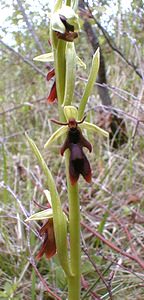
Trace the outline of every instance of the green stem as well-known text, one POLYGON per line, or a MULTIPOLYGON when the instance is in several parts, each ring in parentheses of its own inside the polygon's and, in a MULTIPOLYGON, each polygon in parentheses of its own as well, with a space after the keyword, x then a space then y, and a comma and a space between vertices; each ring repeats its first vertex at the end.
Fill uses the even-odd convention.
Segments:
POLYGON ((70 242, 70 256, 71 272, 72 270, 73 277, 68 276, 68 300, 80 300, 80 275, 81 277, 80 264, 81 257, 80 248, 80 208, 79 201, 78 184, 72 186, 69 179, 69 155, 68 150, 65 155, 66 169, 68 187, 69 207, 69 222, 70 242))
MULTIPOLYGON (((70 268, 73 275, 74 276, 68 276, 68 300, 80 300, 80 296, 81 286, 80 282, 81 274, 81 259, 80 238, 80 209, 79 198, 78 183, 73 186, 71 185, 69 177, 69 155, 70 155, 68 151, 66 151, 65 155, 65 159, 66 173, 68 190, 69 208, 69 221, 70 243, 70 268)), ((59 109, 59 117, 61 121, 65 121, 65 118, 61 115, 61 111, 59 109)))

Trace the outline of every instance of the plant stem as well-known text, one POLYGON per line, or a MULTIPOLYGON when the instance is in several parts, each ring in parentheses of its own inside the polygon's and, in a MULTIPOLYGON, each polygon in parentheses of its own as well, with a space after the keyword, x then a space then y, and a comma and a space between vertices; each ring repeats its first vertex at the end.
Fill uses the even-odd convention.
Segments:
MULTIPOLYGON (((66 150, 65 157, 66 174, 67 180, 68 193, 69 205, 69 222, 70 244, 70 268, 73 275, 74 276, 68 276, 68 300, 80 300, 81 282, 80 284, 81 272, 81 258, 80 237, 80 209, 79 198, 78 183, 73 186, 71 185, 69 177, 69 158, 70 154, 68 150, 67 152, 66 150)), ((61 113, 60 106, 59 109, 59 117, 61 121, 65 121, 64 117, 61 113)))
POLYGON ((73 274, 73 276, 68 278, 68 300, 80 300, 80 275, 81 277, 80 264, 81 257, 80 250, 80 207, 79 202, 78 183, 73 186, 72 186, 69 179, 69 154, 67 151, 65 155, 66 165, 66 170, 68 187, 69 207, 69 222, 70 242, 70 258, 71 270, 73 274))

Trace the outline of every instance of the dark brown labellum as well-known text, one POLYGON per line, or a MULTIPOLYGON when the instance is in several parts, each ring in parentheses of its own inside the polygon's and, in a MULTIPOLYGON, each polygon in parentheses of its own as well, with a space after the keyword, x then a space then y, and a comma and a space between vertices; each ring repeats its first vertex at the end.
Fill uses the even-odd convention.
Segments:
POLYGON ((85 120, 86 116, 85 115, 81 121, 77 121, 73 118, 69 119, 68 123, 58 122, 60 121, 54 120, 52 119, 51 121, 59 125, 64 125, 62 126, 68 125, 69 128, 66 139, 62 147, 61 148, 61 155, 63 155, 65 151, 65 150, 69 149, 70 151, 69 172, 71 184, 74 185, 77 181, 79 178, 80 174, 82 175, 87 182, 91 182, 91 176, 92 176, 91 172, 91 168, 88 160, 83 150, 83 147, 86 147, 89 151, 90 152, 92 151, 92 147, 88 140, 84 137, 82 133, 80 127, 79 129, 78 124, 80 124, 85 120))
POLYGON ((53 219, 49 219, 41 228, 39 233, 42 237, 44 234, 44 240, 42 245, 36 257, 38 260, 45 254, 48 259, 52 257, 52 256, 56 254, 56 245, 54 232, 53 219))
POLYGON ((92 147, 88 140, 84 137, 80 129, 77 125, 77 123, 75 119, 70 119, 69 122, 69 129, 66 140, 61 148, 61 154, 62 156, 67 148, 68 150, 69 148, 70 152, 69 171, 71 184, 74 185, 77 181, 79 179, 80 173, 88 183, 91 181, 91 170, 89 162, 83 150, 83 147, 86 147, 90 152, 92 151, 92 147))
POLYGON ((66 32, 64 33, 56 32, 56 34, 59 40, 60 39, 70 42, 73 42, 75 38, 79 37, 78 36, 78 33, 76 32, 66 32))

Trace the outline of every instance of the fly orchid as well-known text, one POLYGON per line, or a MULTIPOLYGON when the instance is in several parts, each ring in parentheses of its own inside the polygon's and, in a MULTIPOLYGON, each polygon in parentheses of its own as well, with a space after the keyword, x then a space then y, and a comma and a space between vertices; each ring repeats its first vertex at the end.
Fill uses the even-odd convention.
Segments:
POLYGON ((66 133, 67 135, 64 143, 60 151, 61 155, 63 155, 66 150, 69 149, 70 153, 69 164, 69 173, 71 184, 74 185, 77 181, 79 179, 80 173, 88 183, 91 181, 91 168, 88 160, 83 150, 83 147, 86 147, 89 151, 90 152, 92 151, 92 147, 88 140, 83 136, 81 129, 93 130, 94 131, 102 134, 106 137, 108 137, 108 133, 97 126, 93 124, 89 123, 85 121, 86 116, 84 116, 82 120, 78 121, 77 120, 78 116, 78 112, 76 108, 73 106, 65 106, 64 109, 64 113, 67 120, 67 122, 66 123, 57 121, 55 120, 50 120, 58 125, 62 125, 49 139, 45 145, 45 148, 55 141, 55 139, 59 138, 62 135, 66 133))
POLYGON ((51 198, 50 194, 48 190, 45 190, 44 192, 48 200, 48 208, 40 212, 38 212, 32 215, 28 218, 26 220, 27 223, 29 221, 40 220, 45 222, 43 226, 40 228, 39 232, 40 236, 43 236, 44 234, 44 240, 42 245, 36 257, 38 260, 45 254, 48 259, 52 257, 52 256, 56 254, 56 245, 54 229, 53 220, 53 212, 51 206, 51 198))
POLYGON ((54 230, 53 220, 51 217, 41 228, 39 232, 40 236, 45 236, 44 241, 36 257, 38 260, 45 254, 48 259, 49 259, 56 254, 56 244, 54 230))
POLYGON ((51 27, 54 32, 55 32, 58 39, 61 39, 65 41, 71 42, 75 41, 73 40, 78 37, 78 33, 74 30, 79 30, 79 27, 78 16, 75 12, 71 7, 66 5, 62 5, 62 7, 55 12, 51 17, 51 27))

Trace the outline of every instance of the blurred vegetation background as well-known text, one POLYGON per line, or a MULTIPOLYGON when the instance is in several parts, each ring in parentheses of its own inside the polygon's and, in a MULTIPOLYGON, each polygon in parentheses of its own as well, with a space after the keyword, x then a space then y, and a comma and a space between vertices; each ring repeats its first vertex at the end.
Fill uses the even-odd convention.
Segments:
MULTIPOLYGON (((88 119, 109 131, 111 139, 109 147, 106 141, 97 136, 90 135, 89 139, 93 146, 93 153, 89 157, 93 170, 93 182, 88 186, 80 177, 80 188, 82 223, 82 294, 81 299, 107 299, 144 300, 144 146, 144 14, 143 0, 122 1, 100 0, 83 1, 79 0, 79 12, 81 28, 76 44, 77 53, 87 66, 86 70, 81 67, 77 67, 77 73, 74 104, 78 106, 91 65, 92 56, 98 45, 101 50, 101 66, 96 84, 87 106, 86 111, 88 119)), ((57 103, 50 105, 47 100, 52 84, 46 81, 46 75, 53 65, 33 61, 34 57, 43 53, 51 51, 49 36, 49 20, 48 16, 55 1, 43 1, 17 0, 11 1, 1 0, 0 54, 1 64, 0 99, 0 197, 1 201, 0 216, 0 299, 26 300, 57 299, 67 299, 67 283, 56 257, 48 261, 44 257, 38 262, 34 260, 41 243, 38 231, 42 223, 25 224, 26 216, 40 210, 37 204, 46 206, 46 200, 43 191, 47 186, 43 175, 29 148, 24 135, 25 130, 34 139, 48 164, 56 181, 65 211, 67 210, 66 184, 63 159, 59 155, 60 142, 46 151, 42 147, 56 126, 50 122, 50 118, 58 119, 57 110, 57 103), (48 288, 60 298, 53 297, 47 292, 48 288)))

